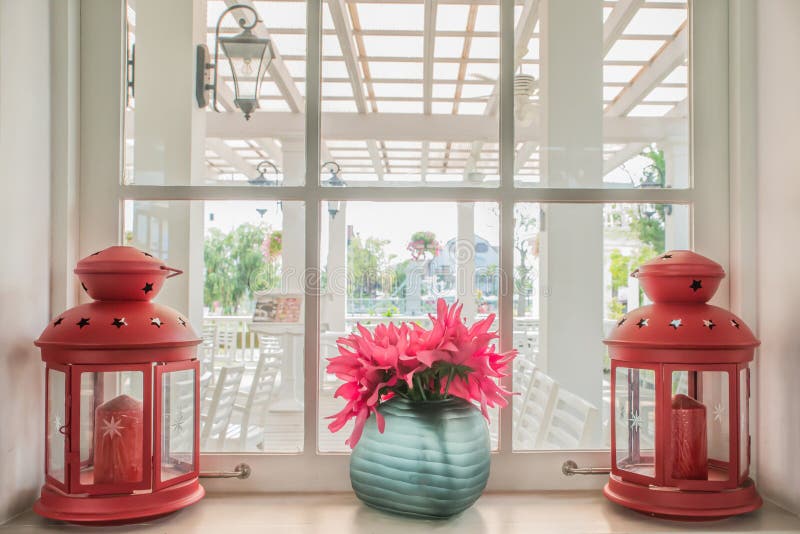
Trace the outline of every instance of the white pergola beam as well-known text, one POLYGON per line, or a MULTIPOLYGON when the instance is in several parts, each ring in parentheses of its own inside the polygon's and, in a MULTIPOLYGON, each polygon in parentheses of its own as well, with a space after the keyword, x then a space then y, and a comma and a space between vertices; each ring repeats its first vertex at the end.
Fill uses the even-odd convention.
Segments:
POLYGON ((619 117, 625 115, 638 104, 654 88, 677 67, 685 62, 688 45, 688 27, 684 25, 673 40, 666 45, 660 52, 634 79, 630 86, 622 91, 613 102, 605 111, 605 116, 619 117))
POLYGON ((218 157, 226 161, 237 170, 249 178, 255 178, 258 174, 257 169, 238 154, 221 139, 217 138, 206 138, 206 147, 216 153, 218 157))
MULTIPOLYGON (((270 75, 292 111, 295 113, 305 113, 305 102, 289 72, 269 32, 263 23, 259 22, 252 31, 259 37, 271 39, 272 48, 274 56, 268 69, 270 75)), ((252 0, 224 0, 227 7, 235 5, 246 5, 256 10, 252 0)))
MULTIPOLYGON (((353 30, 344 0, 329 0, 328 5, 338 40, 343 56, 358 113, 362 116, 368 112, 367 102, 364 93, 363 85, 358 65, 358 56, 353 38, 353 30)), ((368 139, 367 144, 376 175, 382 180, 384 176, 383 168, 377 143, 374 139, 368 139)))
POLYGON ((283 161, 283 152, 281 147, 274 138, 260 138, 256 140, 257 145, 263 150, 279 169, 282 169, 283 161))
POLYGON ((521 168, 523 168, 532 155, 536 150, 538 146, 538 142, 526 141, 516 153, 514 164, 514 175, 518 174, 521 168))
POLYGON ((632 158, 640 154, 649 143, 632 143, 627 145, 618 151, 611 155, 609 159, 605 160, 603 166, 604 166, 603 173, 605 175, 612 171, 632 158))
MULTIPOLYGON (((487 143, 496 142, 497 121, 495 117, 477 115, 364 114, 339 112, 324 114, 321 128, 323 139, 389 139, 401 141, 431 141, 487 143)), ((263 112, 254 114, 250 121, 242 121, 240 115, 235 113, 216 113, 209 111, 207 115, 207 137, 231 139, 290 138, 303 138, 305 122, 303 116, 287 112, 263 112)), ((604 143, 653 142, 667 137, 678 138, 687 136, 685 117, 609 117, 603 119, 604 143)), ((516 138, 517 142, 538 141, 540 128, 535 120, 531 125, 523 126, 517 123, 516 138)), ((133 117, 132 112, 125 117, 133 117)))
POLYGON ((425 0, 423 47, 424 45, 423 58, 423 88, 424 114, 429 115, 432 113, 432 98, 434 63, 436 17, 437 15, 437 0, 425 0))
POLYGON ((422 182, 427 181, 428 167, 430 144, 431 143, 425 140, 422 144, 422 148, 420 164, 420 173, 422 182))
POLYGON ((644 0, 618 0, 605 22, 603 29, 603 56, 605 56, 620 36, 638 10, 644 2, 644 0))

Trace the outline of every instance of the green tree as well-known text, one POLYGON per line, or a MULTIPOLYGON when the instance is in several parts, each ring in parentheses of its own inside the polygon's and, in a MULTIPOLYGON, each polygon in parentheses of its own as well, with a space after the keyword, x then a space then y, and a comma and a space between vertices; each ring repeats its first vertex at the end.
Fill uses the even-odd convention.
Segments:
MULTIPOLYGON (((643 204, 635 207, 630 227, 636 237, 643 243, 652 247, 657 255, 665 250, 665 228, 666 206, 662 204, 643 204)), ((640 182, 640 187, 664 187, 666 179, 666 164, 663 150, 651 145, 640 154, 652 162, 642 170, 642 178, 640 182)))
POLYGON ((348 268, 350 276, 348 278, 348 296, 360 298, 372 297, 376 296, 378 290, 384 291, 391 288, 393 281, 393 271, 388 267, 392 256, 388 256, 385 251, 385 247, 390 241, 372 237, 363 239, 359 236, 355 236, 348 242, 348 268))
MULTIPOLYGON (((215 303, 221 307, 223 314, 233 314, 240 310, 245 300, 253 297, 254 282, 264 283, 260 278, 266 269, 275 269, 265 258, 262 247, 271 230, 265 225, 246 223, 227 233, 212 228, 206 238, 204 252, 205 270, 204 304, 212 309, 215 303)), ((267 279, 274 279, 274 275, 271 277, 267 275, 267 279)))

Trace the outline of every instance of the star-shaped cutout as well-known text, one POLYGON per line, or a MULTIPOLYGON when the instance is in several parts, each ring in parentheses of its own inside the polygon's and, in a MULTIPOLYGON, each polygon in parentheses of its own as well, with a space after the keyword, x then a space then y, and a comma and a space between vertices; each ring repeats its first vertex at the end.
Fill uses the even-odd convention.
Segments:
POLYGON ((112 326, 116 326, 118 329, 123 326, 127 326, 127 323, 124 317, 120 318, 114 318, 112 323, 111 324, 112 326))
POLYGON ((709 330, 713 330, 713 329, 716 325, 712 320, 708 319, 704 320, 703 319, 703 324, 705 328, 706 326, 709 330))
POLYGON ((692 284, 689 287, 695 292, 698 290, 702 288, 702 281, 700 280, 693 280, 692 284))
POLYGON ((662 261, 663 260, 670 259, 673 257, 672 254, 665 254, 661 256, 662 261))
POLYGON ((146 252, 143 252, 144 255, 148 257, 152 257, 150 258, 154 257, 150 254, 146 252))
POLYGON ((626 322, 627 318, 628 317, 624 316, 617 322, 617 325, 618 327, 623 325, 626 322))
POLYGON ((646 327, 649 326, 649 319, 645 318, 641 318, 636 324, 641 330, 642 327, 646 327))
POLYGON ((84 291, 88 292, 88 290, 86 286, 82 281, 81 283, 81 287, 82 287, 84 291))
POLYGON ((92 254, 91 255, 91 256, 95 256, 99 255, 102 251, 98 251, 92 254))
POLYGON ((735 327, 737 329, 741 328, 740 327, 740 323, 738 323, 735 319, 731 319, 730 324, 731 322, 731 326, 735 327))
POLYGON ((121 431, 126 428, 122 424, 122 419, 117 420, 113 414, 110 419, 104 419, 101 425, 101 431, 104 439, 105 438, 110 436, 112 439, 116 436, 122 436, 121 431))
POLYGON ((156 317, 150 319, 150 324, 158 327, 159 329, 163 323, 160 318, 156 317))
POLYGON ((179 316, 178 319, 178 324, 184 327, 188 326, 187 325, 187 322, 183 318, 179 316))
POLYGON ((84 327, 89 325, 90 318, 81 318, 79 322, 76 323, 77 327, 78 325, 81 330, 84 327))
POLYGON ((681 325, 682 327, 682 321, 679 317, 678 319, 672 319, 674 320, 670 321, 669 326, 673 327, 676 331, 681 325))
POLYGON ((642 418, 638 412, 632 412, 631 416, 629 419, 631 428, 636 430, 640 430, 642 425, 642 418))
POLYGON ((713 412, 713 416, 715 421, 722 422, 726 413, 726 408, 721 402, 715 405, 713 412))
POLYGON ((53 326, 59 326, 63 321, 63 317, 60 317, 53 322, 53 326))
POLYGON ((145 283, 144 288, 143 286, 142 291, 146 294, 153 290, 153 283, 145 283))

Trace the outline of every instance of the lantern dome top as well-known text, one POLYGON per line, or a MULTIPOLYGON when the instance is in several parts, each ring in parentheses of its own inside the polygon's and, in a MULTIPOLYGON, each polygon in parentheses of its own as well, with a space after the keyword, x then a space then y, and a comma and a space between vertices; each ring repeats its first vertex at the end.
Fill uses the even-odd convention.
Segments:
POLYGON ((712 298, 725 274, 724 270, 721 265, 695 252, 684 250, 673 250, 660 255, 643 264, 630 275, 637 278, 648 297, 655 302, 706 302, 712 298))
POLYGON ((87 293, 98 300, 71 308, 53 318, 34 344, 45 349, 92 350, 117 350, 192 347, 202 342, 184 315, 167 306, 149 301, 161 288, 166 278, 182 272, 168 267, 160 260, 147 253, 133 247, 113 246, 93 254, 79 261, 75 271, 87 293))
POLYGON ((84 288, 91 297, 97 300, 150 300, 158 294, 166 278, 181 274, 182 271, 166 266, 164 262, 150 254, 130 246, 112 246, 92 254, 80 260, 75 270, 84 288))
POLYGON ((38 347, 54 347, 85 350, 100 349, 144 349, 191 346, 198 345, 201 341, 185 316, 170 307, 152 302, 120 301, 98 301, 80 305, 65 311, 52 319, 35 343, 38 347))
MULTIPOLYGON (((720 265, 698 254, 688 251, 671 251, 654 258, 641 266, 631 275, 639 279, 646 294, 653 300, 654 304, 638 308, 625 315, 610 332, 604 343, 614 348, 701 350, 728 350, 751 349, 761 344, 743 320, 729 311, 706 303, 713 296, 725 274, 720 265)), ((752 359, 752 349, 741 356, 746 359, 752 359)))

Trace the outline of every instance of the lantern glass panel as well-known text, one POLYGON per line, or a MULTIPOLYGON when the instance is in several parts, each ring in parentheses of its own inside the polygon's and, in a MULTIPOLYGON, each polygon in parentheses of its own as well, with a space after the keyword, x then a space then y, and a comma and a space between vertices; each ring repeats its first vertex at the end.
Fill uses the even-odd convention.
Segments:
POLYGON ((748 366, 746 366, 740 370, 739 383, 739 408, 740 412, 739 423, 739 430, 740 434, 739 441, 739 473, 740 477, 744 477, 747 473, 749 469, 749 378, 748 366))
POLYGON ((48 372, 47 383, 48 390, 47 395, 48 400, 47 411, 47 442, 46 473, 61 484, 66 483, 65 472, 65 435, 63 431, 66 424, 65 410, 66 392, 66 378, 65 373, 59 370, 50 368, 48 372))
POLYGON ((654 370, 617 367, 615 381, 615 412, 616 464, 618 469, 649 477, 655 477, 655 429, 656 379, 654 370))
POLYGON ((194 369, 182 370, 164 373, 162 379, 162 394, 161 467, 161 480, 166 481, 193 471, 195 454, 194 447, 195 443, 194 424, 196 418, 195 409, 195 382, 196 378, 194 369))
POLYGON ((81 399, 80 414, 80 485, 104 484, 117 485, 142 482, 144 474, 144 393, 144 373, 139 371, 82 372, 80 382, 81 399))
POLYGON ((675 480, 697 480, 724 481, 729 479, 728 471, 730 456, 730 420, 729 373, 725 371, 682 370, 672 372, 672 401, 670 421, 671 442, 671 478, 675 480))

